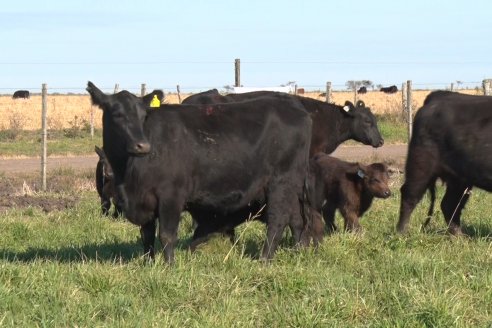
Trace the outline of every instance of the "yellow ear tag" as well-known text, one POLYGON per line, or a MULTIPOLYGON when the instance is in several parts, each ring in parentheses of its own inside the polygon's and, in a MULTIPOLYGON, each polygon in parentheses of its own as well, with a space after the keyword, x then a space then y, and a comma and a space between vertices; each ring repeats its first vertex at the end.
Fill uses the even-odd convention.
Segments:
POLYGON ((150 107, 156 108, 160 107, 161 104, 159 99, 158 99, 157 95, 154 95, 152 101, 150 103, 150 107))

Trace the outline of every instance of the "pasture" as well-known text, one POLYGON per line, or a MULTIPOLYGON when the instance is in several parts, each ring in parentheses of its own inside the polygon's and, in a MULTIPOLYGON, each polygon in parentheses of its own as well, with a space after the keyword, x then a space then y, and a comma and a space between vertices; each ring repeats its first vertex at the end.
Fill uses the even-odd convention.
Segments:
MULTIPOLYGON (((94 184, 94 171, 77 171, 66 169, 50 171, 48 193, 37 192, 34 185, 38 177, 30 174, 0 175, 0 251, 0 326, 27 326, 216 327, 487 327, 492 324, 492 223, 489 212, 490 194, 475 189, 463 215, 464 228, 471 238, 457 238, 444 234, 445 225, 440 212, 436 214, 425 232, 419 231, 428 207, 427 195, 414 214, 408 236, 394 234, 400 199, 398 190, 402 182, 402 175, 394 175, 390 185, 395 194, 386 200, 377 199, 360 223, 366 231, 359 235, 341 232, 327 237, 318 249, 294 249, 287 231, 279 250, 271 263, 257 261, 265 235, 263 224, 255 222, 244 223, 237 231, 238 242, 232 246, 226 238, 218 237, 203 245, 192 255, 187 249, 192 233, 190 216, 184 214, 180 226, 176 262, 172 267, 164 263, 161 256, 152 264, 143 259, 138 228, 125 220, 102 217, 94 184)), ((442 197, 442 186, 438 190, 438 200, 442 197)), ((341 217, 337 217, 338 226, 342 225, 341 217)))
MULTIPOLYGON (((101 128, 102 111, 95 107, 91 106, 89 95, 49 95, 47 103, 47 124, 49 130, 58 130, 70 128, 83 128, 90 124, 92 114, 95 128, 101 128)), ((0 96, 0 130, 16 129, 21 130, 36 130, 41 128, 41 95, 32 95, 30 99, 13 100, 9 95, 0 96)), ((402 101, 401 92, 393 94, 387 94, 377 91, 371 91, 358 96, 376 115, 401 115, 402 101)), ((354 102, 353 92, 345 91, 334 91, 332 95, 333 102, 341 105, 347 100, 354 102)), ((431 91, 427 90, 414 90, 412 103, 415 111, 421 107, 425 98, 431 91)), ((178 94, 168 93, 164 102, 172 104, 178 103, 178 94)), ((325 97, 320 96, 320 92, 308 92, 304 96, 324 101, 325 97)), ((460 90, 459 92, 470 94, 477 94, 477 90, 460 90)), ((184 99, 191 94, 182 94, 180 98, 184 99)))

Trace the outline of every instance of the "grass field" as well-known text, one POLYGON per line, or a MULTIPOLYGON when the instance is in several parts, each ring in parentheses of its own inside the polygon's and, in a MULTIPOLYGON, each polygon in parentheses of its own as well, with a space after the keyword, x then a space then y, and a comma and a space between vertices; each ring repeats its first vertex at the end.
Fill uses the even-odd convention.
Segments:
MULTIPOLYGON (((123 220, 115 220, 101 217, 93 180, 93 171, 83 172, 59 170, 47 193, 29 193, 30 176, 0 176, 0 184, 12 186, 9 194, 24 198, 52 200, 75 199, 68 208, 47 211, 35 206, 0 206, 0 326, 5 327, 230 327, 490 327, 492 323, 492 223, 489 210, 490 194, 475 190, 464 213, 464 225, 471 238, 456 238, 443 234, 445 227, 441 213, 435 215, 427 232, 418 232, 429 204, 427 198, 418 207, 411 221, 410 233, 402 237, 394 232, 399 205, 399 188, 402 176, 394 176, 391 185, 395 195, 386 200, 377 200, 362 221, 365 232, 359 235, 340 232, 326 238, 318 249, 295 249, 287 235, 273 262, 266 264, 257 260, 265 235, 264 226, 255 222, 245 224, 238 229, 239 242, 233 247, 225 238, 217 237, 192 254, 186 249, 192 234, 190 216, 183 215, 175 265, 167 266, 160 256, 153 264, 143 260, 138 228, 123 220)), ((442 187, 438 188, 438 198, 442 197, 442 187)))

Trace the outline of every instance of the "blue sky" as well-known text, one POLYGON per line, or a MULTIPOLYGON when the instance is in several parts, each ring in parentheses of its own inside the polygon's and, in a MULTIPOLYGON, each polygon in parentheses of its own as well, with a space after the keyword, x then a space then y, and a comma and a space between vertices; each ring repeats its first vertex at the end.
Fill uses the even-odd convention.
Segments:
POLYGON ((234 58, 241 58, 241 83, 245 86, 276 86, 291 81, 309 89, 323 89, 327 80, 340 89, 349 80, 369 80, 382 85, 398 84, 411 78, 415 86, 442 88, 455 81, 478 82, 485 78, 492 78, 492 24, 491 20, 492 0, 460 1, 353 1, 304 0, 182 1, 34 1, 5 1, 0 7, 0 37, 2 41, 0 56, 0 93, 9 93, 16 89, 38 90, 43 82, 52 90, 82 92, 88 80, 103 88, 112 89, 117 82, 124 89, 137 90, 142 82, 149 88, 159 88, 174 92, 178 83, 183 91, 195 91, 234 84, 234 58))

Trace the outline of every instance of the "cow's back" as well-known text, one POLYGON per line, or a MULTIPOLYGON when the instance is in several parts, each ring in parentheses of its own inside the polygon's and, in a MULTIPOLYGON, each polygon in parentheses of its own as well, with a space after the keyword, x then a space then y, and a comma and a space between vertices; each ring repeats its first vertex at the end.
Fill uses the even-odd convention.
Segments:
MULTIPOLYGON (((448 92, 440 92, 429 96, 424 106, 417 112, 414 122, 412 137, 409 146, 409 157, 412 158, 412 153, 424 149, 433 156, 437 156, 440 164, 437 174, 444 177, 448 175, 457 176, 470 183, 486 190, 492 190, 492 97, 464 95, 448 92)), ((413 165, 410 161, 406 165, 413 165)))

